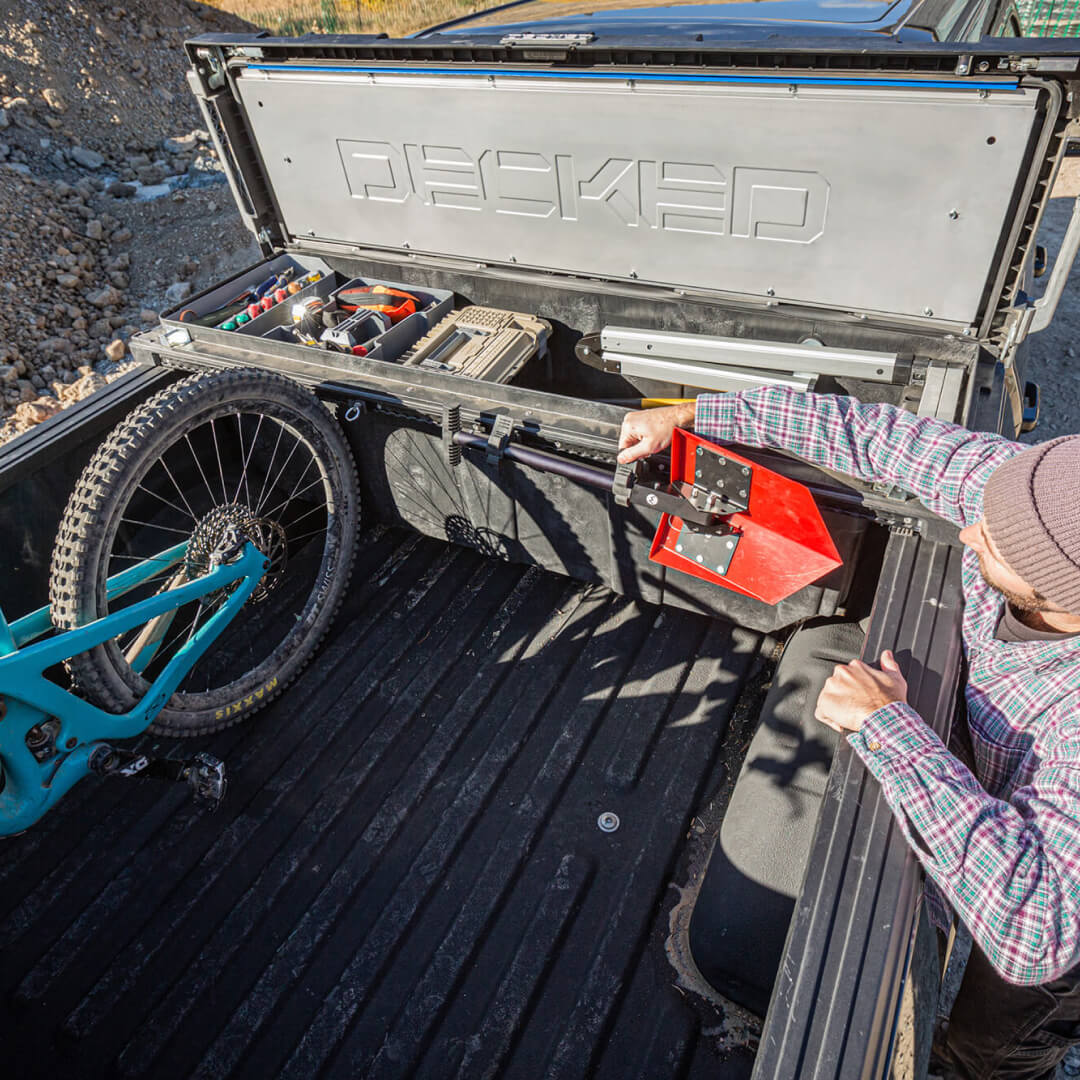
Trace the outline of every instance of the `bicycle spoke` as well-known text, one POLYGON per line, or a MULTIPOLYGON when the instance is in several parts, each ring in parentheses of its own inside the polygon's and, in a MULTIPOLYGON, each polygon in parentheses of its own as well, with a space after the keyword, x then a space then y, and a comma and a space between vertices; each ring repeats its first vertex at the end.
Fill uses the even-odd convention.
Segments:
POLYGON ((224 476, 222 461, 216 433, 216 427, 214 418, 210 418, 210 423, 217 460, 222 487, 222 500, 224 504, 228 502, 226 486, 224 476))
MULTIPOLYGON (((278 504, 272 509, 261 514, 262 517, 267 518, 272 516, 280 509, 284 509, 296 498, 300 495, 323 482, 323 478, 321 475, 303 488, 298 491, 296 486, 288 497, 282 502, 278 504)), ((306 468, 301 478, 309 471, 306 468)))
POLYGON ((263 497, 266 490, 266 485, 272 473, 274 462, 276 461, 277 453, 281 439, 286 429, 279 421, 273 420, 278 426, 278 435, 264 476, 262 485, 259 492, 254 509, 256 513, 262 504, 263 497))
POLYGON ((183 491, 165 462, 164 452, 157 462, 162 466, 180 497, 188 513, 193 520, 197 520, 197 516, 192 509, 183 491))
MULTIPOLYGON (((293 447, 281 468, 277 476, 283 475, 297 449, 301 444, 300 439, 294 436, 295 441, 293 447)), ((274 482, 270 487, 266 494, 266 498, 269 498, 271 493, 275 490, 277 477, 275 477, 274 482)), ((264 501, 261 500, 259 504, 254 509, 254 514, 260 515, 264 501)))
MULTIPOLYGON (((302 535, 298 537, 287 537, 290 544, 298 544, 302 541, 318 535, 326 535, 327 529, 323 528, 302 535)), ((322 509, 320 506, 315 509, 322 509)))
POLYGON ((186 537, 190 535, 190 530, 178 529, 127 517, 122 517, 120 523, 127 523, 149 528, 157 529, 181 535, 186 537))
POLYGON ((249 508, 251 504, 250 490, 247 483, 247 477, 248 467, 256 445, 263 418, 260 414, 249 452, 245 460, 243 453, 243 442, 241 418, 241 414, 237 412, 238 432, 243 462, 241 476, 233 502, 238 502, 241 484, 244 488, 249 508))
POLYGON ((191 442, 189 434, 185 433, 183 436, 188 446, 195 464, 206 487, 210 500, 211 507, 216 504, 216 496, 215 496, 197 455, 191 442))
POLYGON ((194 520, 196 515, 184 510, 169 500, 145 487, 141 483, 137 485, 137 490, 141 490, 145 493, 159 500, 159 501, 182 514, 186 514, 194 520))

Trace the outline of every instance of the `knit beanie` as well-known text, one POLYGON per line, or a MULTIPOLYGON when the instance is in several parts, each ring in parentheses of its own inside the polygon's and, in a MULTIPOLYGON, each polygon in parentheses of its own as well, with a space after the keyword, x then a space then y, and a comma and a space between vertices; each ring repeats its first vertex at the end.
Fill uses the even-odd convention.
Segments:
POLYGON ((1024 581, 1066 612, 1080 615, 1080 434, 1060 438, 1027 449, 999 465, 992 473, 984 491, 984 525, 1003 559, 1024 581))

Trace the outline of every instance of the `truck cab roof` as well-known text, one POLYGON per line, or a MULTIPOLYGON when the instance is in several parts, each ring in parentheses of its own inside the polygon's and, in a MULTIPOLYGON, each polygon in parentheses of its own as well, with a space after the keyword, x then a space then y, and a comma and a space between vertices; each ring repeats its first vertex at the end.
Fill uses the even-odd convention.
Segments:
POLYGON ((472 39, 520 34, 592 34, 597 36, 632 33, 638 35, 701 34, 701 40, 764 40, 781 36, 811 37, 886 36, 906 42, 946 40, 975 23, 983 30, 1002 23, 1001 14, 1010 4, 992 0, 979 4, 957 0, 737 0, 708 0, 692 3, 665 3, 654 0, 516 0, 423 30, 417 37, 467 36, 472 39))

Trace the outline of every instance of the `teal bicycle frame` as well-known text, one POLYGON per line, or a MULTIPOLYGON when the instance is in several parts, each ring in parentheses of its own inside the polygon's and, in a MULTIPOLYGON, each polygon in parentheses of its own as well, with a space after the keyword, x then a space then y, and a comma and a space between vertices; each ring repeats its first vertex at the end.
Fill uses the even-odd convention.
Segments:
MULTIPOLYGON (((44 607, 10 624, 0 610, 0 813, 0 837, 20 832, 36 822, 79 780, 90 772, 90 758, 104 740, 129 738, 144 732, 190 671, 254 591, 268 566, 267 558, 251 543, 246 541, 237 560, 218 566, 199 578, 162 592, 79 628, 52 633, 50 607, 44 607), (140 701, 127 713, 111 715, 45 678, 44 671, 68 659, 238 581, 223 606, 198 628, 159 672, 140 701), (30 730, 52 718, 59 722, 52 755, 40 762, 26 743, 30 730)), ((186 541, 109 578, 105 590, 112 601, 169 567, 180 563, 186 555, 186 541)), ((134 670, 144 670, 161 642, 161 635, 152 635, 131 663, 134 670)))

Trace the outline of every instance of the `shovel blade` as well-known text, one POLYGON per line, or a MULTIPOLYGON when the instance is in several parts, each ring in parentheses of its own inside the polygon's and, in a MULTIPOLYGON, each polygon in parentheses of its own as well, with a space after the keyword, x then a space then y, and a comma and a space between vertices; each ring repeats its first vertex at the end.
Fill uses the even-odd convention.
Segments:
POLYGON ((747 510, 730 515, 726 520, 736 544, 724 573, 676 550, 691 545, 681 542, 689 533, 682 519, 670 514, 662 515, 650 553, 652 561, 772 605, 776 604, 843 564, 810 491, 804 486, 682 429, 676 429, 671 449, 671 483, 695 482, 695 455, 699 446, 752 469, 747 510))

